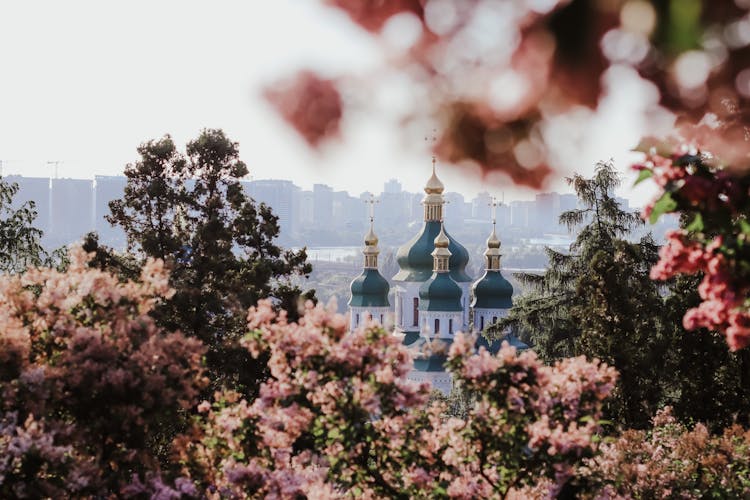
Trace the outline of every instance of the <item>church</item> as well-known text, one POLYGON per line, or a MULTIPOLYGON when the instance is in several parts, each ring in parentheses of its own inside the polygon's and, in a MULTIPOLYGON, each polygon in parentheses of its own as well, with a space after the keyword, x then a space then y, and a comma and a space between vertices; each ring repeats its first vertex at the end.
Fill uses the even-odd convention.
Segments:
MULTIPOLYGON (((397 250, 399 272, 390 279, 394 285, 392 294, 390 284, 378 271, 378 239, 375 233, 372 205, 370 212, 370 228, 364 240, 364 270, 351 284, 350 313, 350 329, 355 330, 368 318, 376 319, 382 324, 393 322, 395 335, 400 336, 404 345, 414 352, 414 369, 408 378, 418 381, 430 381, 435 389, 448 395, 452 385, 451 376, 443 367, 448 349, 456 333, 472 331, 479 332, 507 315, 512 303, 513 286, 503 277, 500 267, 500 241, 496 233, 494 211, 491 232, 486 244, 484 273, 477 281, 467 274, 466 268, 469 261, 469 253, 455 238, 451 237, 444 223, 444 185, 436 176, 434 158, 432 174, 424 188, 424 221, 420 232, 397 250)), ((529 348, 510 334, 506 340, 519 349, 529 348)), ((493 350, 499 348, 499 341, 490 346, 481 336, 476 344, 493 350)))

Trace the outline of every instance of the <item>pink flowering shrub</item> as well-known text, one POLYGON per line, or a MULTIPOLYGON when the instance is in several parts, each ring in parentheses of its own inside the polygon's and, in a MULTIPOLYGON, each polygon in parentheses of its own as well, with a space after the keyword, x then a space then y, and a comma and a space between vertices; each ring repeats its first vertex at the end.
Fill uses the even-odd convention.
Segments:
MULTIPOLYGON (((153 450, 157 437, 186 410, 194 406, 199 392, 205 385, 201 360, 204 350, 202 344, 179 333, 167 333, 160 330, 148 314, 160 299, 173 293, 168 287, 166 274, 160 261, 149 260, 142 270, 140 280, 120 282, 116 276, 86 266, 89 256, 79 248, 72 248, 70 268, 64 273, 51 269, 31 269, 20 275, 0 275, 0 447, 0 497, 62 497, 92 495, 125 496, 168 489, 160 477, 158 459, 153 450)), ((183 491, 191 491, 189 483, 179 483, 183 491)))
POLYGON ((540 477, 550 478, 553 490, 566 482, 582 459, 594 453, 602 402, 612 389, 617 375, 612 368, 579 358, 544 367, 531 352, 518 355, 506 345, 496 357, 483 350, 473 355, 469 338, 457 334, 447 362, 458 384, 477 396, 465 419, 448 417, 445 403, 428 403, 429 386, 408 381, 406 377, 412 367, 410 356, 397 339, 373 323, 350 333, 343 317, 310 304, 299 323, 288 323, 284 313, 276 314, 268 302, 262 302, 247 315, 251 332, 243 341, 253 355, 268 353, 270 374, 255 401, 248 401, 233 393, 216 394, 214 401, 201 403, 193 432, 176 439, 175 457, 183 466, 183 474, 194 480, 208 497, 361 497, 440 497, 473 498, 506 494, 513 487, 537 483, 540 477))
POLYGON ((721 167, 717 158, 684 147, 681 152, 668 156, 651 148, 644 163, 636 166, 641 172, 641 179, 652 177, 662 191, 657 199, 644 210, 643 217, 655 222, 662 213, 680 212, 691 222, 686 228, 668 233, 666 245, 660 250, 660 259, 651 271, 651 278, 663 280, 682 274, 703 273, 703 278, 698 290, 702 301, 698 306, 687 311, 683 319, 684 327, 689 330, 702 327, 723 332, 732 351, 740 349, 750 344, 750 311, 747 299, 750 288, 750 248, 747 243, 750 232, 750 222, 747 217, 750 212, 750 200, 748 193, 750 177, 743 173, 721 167))
POLYGON ((691 430, 676 421, 668 408, 659 412, 653 419, 653 428, 648 431, 627 430, 613 442, 602 444, 599 455, 585 461, 585 465, 578 471, 581 478, 587 480, 590 497, 603 499, 616 498, 747 498, 750 494, 750 432, 738 426, 728 427, 720 436, 711 436, 703 424, 698 424, 691 430))

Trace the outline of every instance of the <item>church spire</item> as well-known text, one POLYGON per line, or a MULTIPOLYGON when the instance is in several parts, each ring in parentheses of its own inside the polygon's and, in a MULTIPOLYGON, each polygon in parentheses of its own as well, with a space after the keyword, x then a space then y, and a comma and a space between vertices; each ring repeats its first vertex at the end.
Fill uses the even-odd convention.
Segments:
POLYGON ((370 199, 364 201, 370 205, 369 209, 370 215, 370 225, 369 230, 364 239, 365 246, 363 252, 365 259, 364 265, 365 269, 378 269, 378 257, 379 253, 378 242, 378 238, 374 231, 374 205, 379 202, 371 194, 370 199))
POLYGON ((446 273, 450 271, 449 266, 449 259, 452 254, 449 249, 450 241, 446 234, 445 234, 443 225, 441 223, 441 229, 438 235, 434 240, 434 244, 435 248, 432 253, 434 265, 433 271, 439 273, 446 273))
POLYGON ((494 196, 490 202, 492 217, 492 231, 486 242, 487 246, 487 249, 484 253, 486 260, 486 270, 491 271, 500 271, 500 259, 501 255, 500 250, 501 243, 496 234, 496 214, 497 200, 494 196))
POLYGON ((437 221, 442 222, 443 218, 443 213, 444 197, 443 199, 444 186, 436 174, 436 159, 433 155, 432 160, 432 175, 428 180, 424 188, 426 195, 423 200, 424 208, 424 221, 437 221))

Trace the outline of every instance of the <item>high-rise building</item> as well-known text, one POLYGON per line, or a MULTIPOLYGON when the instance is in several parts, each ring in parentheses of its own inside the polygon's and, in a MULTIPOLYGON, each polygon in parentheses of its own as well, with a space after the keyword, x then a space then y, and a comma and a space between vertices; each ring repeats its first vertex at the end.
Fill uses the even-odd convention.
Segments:
POLYGON ((74 241, 81 240, 85 234, 94 229, 94 199, 93 180, 71 179, 51 179, 50 206, 50 236, 49 241, 54 245, 64 245, 74 241))
POLYGON ((250 197, 259 203, 264 203, 270 207, 275 215, 279 218, 280 236, 282 240, 290 237, 296 230, 294 223, 297 218, 296 213, 295 194, 300 189, 288 180, 281 180, 269 179, 267 180, 255 180, 243 183, 250 197))
POLYGON ((536 195, 535 200, 535 212, 532 223, 533 227, 537 228, 541 231, 550 231, 557 230, 560 211, 560 205, 559 194, 555 192, 549 193, 541 193, 536 195))
POLYGON ((127 182, 127 178, 123 176, 103 176, 97 175, 94 179, 94 228, 97 232, 99 236, 100 242, 118 249, 124 248, 126 244, 126 236, 123 230, 119 227, 113 227, 104 217, 110 214, 109 203, 114 200, 123 198, 125 189, 127 182))
POLYGON ((511 225, 520 228, 528 228, 530 225, 530 213, 534 203, 530 201, 514 201, 510 203, 511 215, 511 225))
POLYGON ((34 226, 45 233, 45 237, 49 237, 50 221, 50 178, 26 177, 12 175, 5 178, 8 182, 18 184, 19 189, 13 200, 12 207, 16 209, 20 208, 23 204, 29 201, 33 202, 37 216, 34 222, 34 226))
POLYGON ((384 183, 384 188, 383 192, 393 194, 402 192, 402 185, 398 180, 394 179, 390 179, 390 180, 384 183))
POLYGON ((452 226, 459 227, 463 225, 466 218, 465 208, 466 204, 462 194, 454 192, 447 192, 444 196, 447 205, 445 208, 444 216, 447 223, 452 226))
POLYGON ((330 226, 333 221, 333 190, 330 186, 323 184, 314 184, 313 189, 313 226, 317 228, 330 228, 330 226))
POLYGON ((487 192, 480 192, 472 201, 472 218, 478 220, 484 220, 488 221, 491 220, 491 212, 492 196, 487 192))
POLYGON ((314 195, 312 191, 306 190, 297 192, 297 211, 299 223, 299 227, 312 227, 314 219, 314 195))
POLYGON ((334 227, 350 230, 360 230, 363 225, 363 213, 365 213, 365 206, 359 198, 352 197, 345 191, 337 191, 333 193, 333 221, 334 227))

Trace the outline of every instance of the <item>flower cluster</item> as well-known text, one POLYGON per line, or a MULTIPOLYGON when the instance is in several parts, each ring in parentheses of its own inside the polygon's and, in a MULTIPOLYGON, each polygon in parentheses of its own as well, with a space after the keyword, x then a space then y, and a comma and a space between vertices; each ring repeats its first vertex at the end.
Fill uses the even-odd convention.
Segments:
POLYGON ((611 367, 577 358, 546 368, 530 353, 518 354, 506 344, 496 357, 483 350, 474 355, 472 340, 458 333, 447 360, 457 384, 477 397, 466 418, 449 417, 446 403, 428 400, 429 386, 408 381, 412 359, 397 339, 373 323, 349 333, 344 318, 321 307, 308 306, 299 323, 287 323, 284 313, 274 313, 269 302, 262 302, 247 315, 251 331, 243 342, 253 355, 268 354, 271 375, 255 401, 248 401, 233 393, 216 394, 213 402, 203 402, 192 434, 177 439, 175 452, 183 473, 202 487, 205 495, 240 497, 249 495, 276 498, 305 495, 319 498, 361 495, 373 497, 440 497, 473 498, 504 494, 525 484, 536 484, 541 476, 549 478, 552 489, 565 483, 583 458, 593 454, 603 400, 612 389, 616 375, 611 367))
POLYGON ((635 166, 641 173, 641 178, 652 177, 662 191, 659 198, 646 207, 642 216, 655 222, 661 214, 668 212, 680 212, 692 218, 692 222, 684 229, 668 232, 666 245, 660 250, 660 259, 650 272, 653 279, 665 280, 681 273, 689 274, 702 273, 703 279, 698 289, 702 301, 698 306, 687 311, 683 319, 685 329, 707 328, 723 332, 731 349, 738 350, 750 344, 750 311, 746 302, 750 286, 750 254, 747 243, 750 227, 746 218, 749 206, 748 191, 750 180, 747 176, 713 166, 712 158, 684 147, 681 152, 670 157, 650 152, 645 163, 635 166))
POLYGON ((612 443, 602 444, 598 456, 586 460, 586 464, 578 471, 580 478, 586 482, 593 498, 746 498, 750 493, 750 484, 747 480, 750 475, 750 433, 737 426, 727 428, 721 436, 711 436, 705 426, 698 424, 691 430, 680 424, 671 415, 670 409, 666 408, 655 415, 653 428, 647 431, 627 430, 612 443))
POLYGON ((71 263, 66 273, 47 268, 31 269, 20 275, 3 275, 0 282, 0 436, 0 497, 126 495, 130 484, 143 480, 156 484, 159 473, 158 459, 148 445, 186 410, 193 406, 205 382, 201 360, 204 350, 201 343, 177 333, 163 333, 148 314, 159 300, 172 294, 161 261, 148 261, 143 268, 140 281, 121 281, 114 275, 88 267, 89 256, 78 247, 70 250, 71 263))

